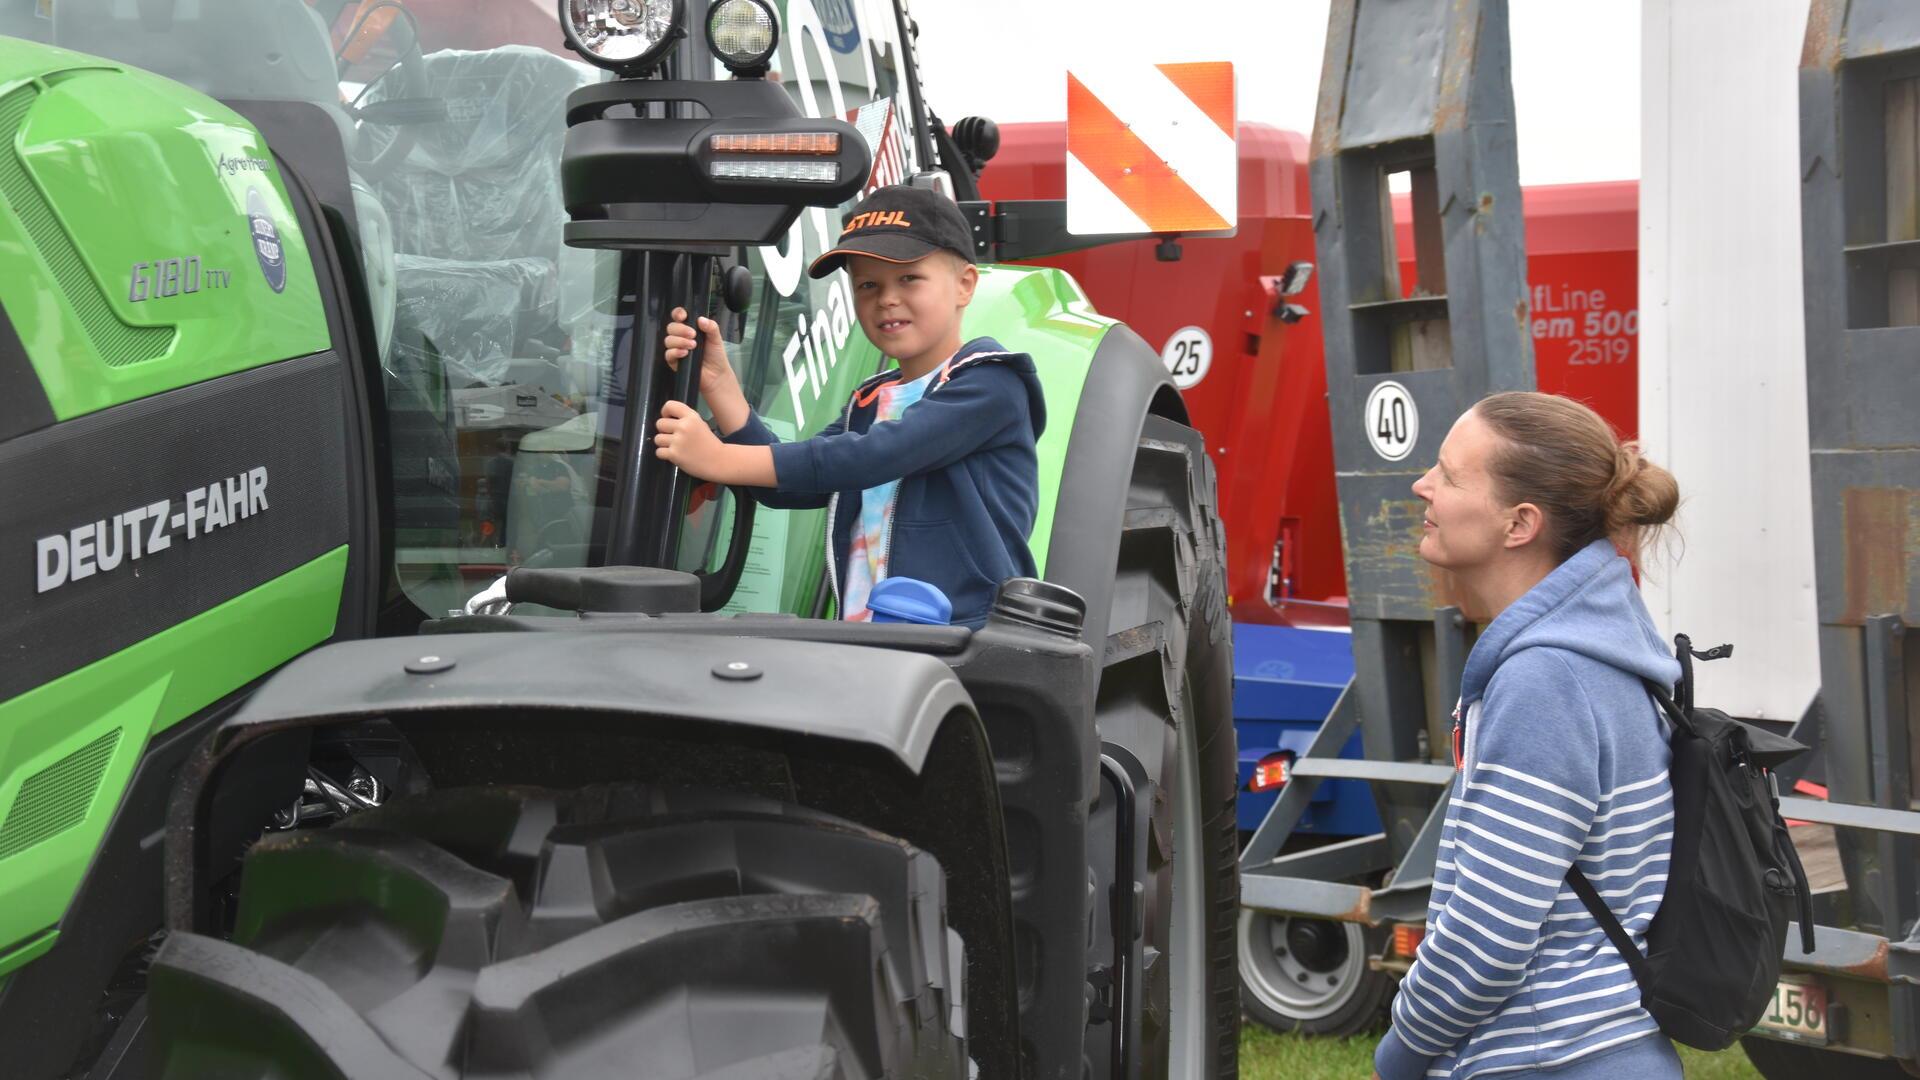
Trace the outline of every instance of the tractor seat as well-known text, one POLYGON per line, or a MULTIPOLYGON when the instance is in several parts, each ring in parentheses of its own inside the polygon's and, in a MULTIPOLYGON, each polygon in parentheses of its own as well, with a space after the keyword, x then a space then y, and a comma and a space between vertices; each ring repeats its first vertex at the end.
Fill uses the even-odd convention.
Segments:
POLYGON ((534 47, 514 45, 478 52, 444 50, 427 56, 424 96, 445 102, 448 119, 416 128, 417 139, 406 159, 375 188, 391 219, 396 253, 396 340, 407 342, 412 331, 424 338, 449 367, 454 387, 506 385, 525 381, 516 361, 551 358, 591 299, 592 254, 563 246, 564 211, 559 176, 567 94, 594 78, 588 68, 534 47))

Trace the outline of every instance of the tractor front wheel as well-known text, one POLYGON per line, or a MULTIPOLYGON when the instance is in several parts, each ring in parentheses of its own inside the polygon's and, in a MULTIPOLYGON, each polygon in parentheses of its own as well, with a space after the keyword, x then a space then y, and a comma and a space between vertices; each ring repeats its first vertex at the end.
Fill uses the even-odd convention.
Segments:
POLYGON ((967 1077, 963 943, 947 925, 944 872, 934 858, 904 841, 788 804, 725 792, 625 785, 567 793, 492 788, 442 791, 396 801, 326 829, 281 833, 258 842, 246 858, 233 940, 175 933, 154 960, 150 984, 159 1076, 170 1078, 291 1076, 412 1078, 472 1076, 773 1078, 967 1077))
POLYGON ((1138 896, 1144 909, 1138 1058, 1146 1078, 1230 1078, 1237 1075, 1238 982, 1235 967, 1235 915, 1238 905, 1235 732, 1232 723, 1232 638, 1226 600, 1224 534, 1217 514, 1214 470, 1198 431, 1151 414, 1143 422, 1130 475, 1096 706, 1096 720, 1103 743, 1126 749, 1150 779, 1138 794, 1150 804, 1138 896))

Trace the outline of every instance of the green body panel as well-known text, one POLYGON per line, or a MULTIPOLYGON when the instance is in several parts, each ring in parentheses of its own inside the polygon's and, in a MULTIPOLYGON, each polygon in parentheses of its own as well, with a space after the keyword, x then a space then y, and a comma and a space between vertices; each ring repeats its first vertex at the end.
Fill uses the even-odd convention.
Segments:
POLYGON ((1092 374, 1092 358, 1105 335, 1117 322, 1096 314, 1079 285, 1065 272, 1051 268, 1001 266, 984 268, 967 323, 968 334, 993 336, 1011 349, 1027 352, 1034 358, 1046 400, 1048 425, 1037 445, 1040 501, 1029 543, 1039 573, 1045 577, 1050 538, 1068 448, 1086 381, 1092 374))
POLYGON ((262 364, 325 350, 330 338, 304 238, 265 140, 237 114, 195 91, 143 71, 48 46, 0 37, 0 254, 0 300, 19 335, 57 418, 65 419, 262 364), (262 256, 278 258, 283 287, 274 289, 262 256), (261 214, 274 226, 256 249, 255 222, 261 214))
MULTIPOLYGON (((265 140, 237 114, 195 91, 145 72, 53 47, 0 37, 0 303, 23 344, 57 422, 292 357, 325 351, 331 339, 305 240, 265 140)), ((341 549, 61 678, 0 703, 0 977, 46 951, 152 735, 178 723, 333 635, 344 584, 348 553, 341 549)))
MULTIPOLYGON (((1097 347, 1114 321, 1097 315, 1073 278, 1058 269, 1004 265, 981 267, 979 285, 963 325, 963 338, 988 336, 1034 357, 1046 399, 1049 424, 1037 445, 1041 499, 1029 543, 1038 569, 1044 576, 1057 496, 1078 405, 1097 347)), ((757 509, 749 560, 739 590, 724 611, 772 611, 811 615, 815 592, 824 570, 826 534, 825 510, 796 511, 757 509)), ((823 383, 798 372, 783 379, 778 365, 759 398, 758 411, 776 433, 789 439, 797 433, 814 434, 842 415, 854 387, 888 363, 853 323, 823 383)), ((709 565, 718 564, 731 518, 729 505, 715 531, 693 518, 693 529, 708 536, 709 565)), ((747 356, 757 351, 749 341, 747 356)))
POLYGON ((59 921, 82 878, 149 739, 333 635, 348 565, 344 546, 120 652, 0 704, 0 808, 0 851, 7 849, 19 792, 37 776, 84 775, 86 784, 63 783, 35 817, 43 838, 0 859, 0 976, 45 951, 52 938, 31 941, 59 921), (64 821, 72 823, 48 835, 45 829, 64 821))

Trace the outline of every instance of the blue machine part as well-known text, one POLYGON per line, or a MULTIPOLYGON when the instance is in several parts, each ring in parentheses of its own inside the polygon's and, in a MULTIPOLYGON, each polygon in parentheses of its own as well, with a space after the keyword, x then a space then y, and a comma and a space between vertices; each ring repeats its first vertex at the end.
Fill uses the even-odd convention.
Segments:
MULTIPOLYGON (((1258 827, 1279 795, 1277 790, 1251 794, 1245 789, 1260 758, 1283 748, 1305 757, 1311 741, 1355 671, 1349 634, 1291 627, 1235 623, 1234 709, 1238 746, 1238 828, 1245 833, 1258 827)), ((1334 837, 1368 835, 1381 831, 1377 810, 1365 781, 1341 780, 1320 783, 1298 828, 1302 832, 1334 837)), ((1340 757, 1362 758, 1361 735, 1357 730, 1340 752, 1340 757)))

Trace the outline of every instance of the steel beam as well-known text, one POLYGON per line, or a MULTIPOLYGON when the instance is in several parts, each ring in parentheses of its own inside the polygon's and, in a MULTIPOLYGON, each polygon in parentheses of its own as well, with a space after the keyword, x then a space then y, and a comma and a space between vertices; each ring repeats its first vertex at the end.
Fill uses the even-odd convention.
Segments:
POLYGON ((1451 766, 1405 762, 1394 762, 1338 758, 1301 758, 1296 761, 1290 770, 1290 776, 1332 779, 1350 779, 1444 787, 1451 784, 1455 771, 1451 766))
POLYGON ((1309 848, 1278 857, 1263 865, 1242 868, 1243 877, 1257 874, 1271 876, 1302 878, 1333 882, 1348 881, 1367 877, 1392 867, 1392 859, 1384 834, 1373 834, 1326 845, 1309 848))
POLYGON ((1801 947, 1798 921, 1788 923, 1784 962, 1788 969, 1880 982, 1887 982, 1889 943, 1884 936, 1835 927, 1816 926, 1816 948, 1811 952, 1804 952, 1801 947))
POLYGON ((1910 836, 1920 836, 1920 811, 1897 810, 1797 797, 1784 797, 1779 800, 1779 808, 1783 817, 1844 828, 1854 828, 1910 836))
POLYGON ((1377 925, 1378 920, 1372 915, 1372 891, 1364 886, 1327 882, 1304 878, 1254 875, 1242 878, 1241 901, 1243 907, 1271 914, 1304 916, 1377 925))

